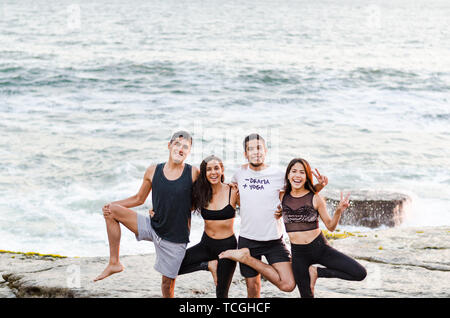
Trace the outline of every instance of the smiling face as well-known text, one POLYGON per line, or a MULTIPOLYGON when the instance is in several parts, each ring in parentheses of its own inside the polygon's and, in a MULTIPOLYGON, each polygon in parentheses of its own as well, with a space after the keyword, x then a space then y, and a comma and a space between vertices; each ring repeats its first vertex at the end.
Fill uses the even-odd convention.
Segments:
POLYGON ((168 147, 170 153, 169 155, 172 161, 177 164, 181 164, 187 157, 189 154, 191 149, 191 145, 190 141, 182 137, 179 137, 173 140, 174 141, 169 142, 168 147))
POLYGON ((215 159, 212 159, 207 163, 206 168, 206 178, 211 185, 217 184, 223 181, 223 176, 224 170, 222 162, 219 161, 215 159))
POLYGON ((307 178, 306 172, 304 167, 300 162, 296 162, 291 168, 288 175, 288 179, 290 183, 293 190, 297 190, 302 189, 305 185, 307 178))
POLYGON ((313 184, 313 179, 310 165, 305 159, 299 158, 295 158, 291 160, 286 169, 285 178, 285 187, 286 193, 290 193, 293 190, 298 190, 305 189, 315 193, 317 193, 313 184))
POLYGON ((246 157, 250 165, 257 167, 263 164, 264 163, 267 151, 264 141, 260 139, 252 139, 247 142, 246 145, 245 157, 246 157))

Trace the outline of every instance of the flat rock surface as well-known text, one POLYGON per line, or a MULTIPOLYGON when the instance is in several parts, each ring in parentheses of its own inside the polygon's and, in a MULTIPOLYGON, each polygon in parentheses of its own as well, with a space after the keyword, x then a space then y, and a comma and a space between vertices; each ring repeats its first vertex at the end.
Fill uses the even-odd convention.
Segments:
MULTIPOLYGON (((450 227, 424 227, 422 228, 394 228, 357 233, 347 238, 329 241, 335 248, 357 259, 368 270, 368 275, 363 282, 353 282, 336 279, 318 279, 316 286, 316 298, 331 297, 450 297, 448 285, 450 278, 450 227)), ((0 297, 160 297, 161 275, 153 269, 155 254, 122 256, 121 260, 126 269, 122 272, 111 276, 104 280, 96 282, 91 281, 105 268, 108 257, 53 258, 3 253, 0 256, 0 297)), ((191 298, 200 297, 215 298, 215 290, 210 272, 202 271, 179 276, 176 281, 175 296, 191 298)), ((261 297, 300 297, 297 289, 290 293, 280 291, 268 281, 262 280, 261 297)), ((246 298, 245 282, 237 267, 229 293, 229 297, 246 298)))

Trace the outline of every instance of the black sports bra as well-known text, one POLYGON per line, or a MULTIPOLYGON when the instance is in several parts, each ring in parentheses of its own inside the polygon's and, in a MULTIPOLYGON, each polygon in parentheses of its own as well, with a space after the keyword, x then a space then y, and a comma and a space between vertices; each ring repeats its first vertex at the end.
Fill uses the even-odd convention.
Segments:
POLYGON ((235 217, 235 209, 231 206, 230 202, 231 194, 231 188, 230 186, 229 198, 229 202, 227 206, 220 210, 209 210, 205 208, 201 208, 201 216, 202 216, 204 220, 223 220, 230 219, 235 217))
POLYGON ((285 224, 286 232, 307 231, 319 228, 318 220, 319 212, 314 208, 313 203, 314 192, 310 192, 303 196, 298 198, 294 197, 289 194, 285 194, 282 201, 282 212, 283 220, 285 224))

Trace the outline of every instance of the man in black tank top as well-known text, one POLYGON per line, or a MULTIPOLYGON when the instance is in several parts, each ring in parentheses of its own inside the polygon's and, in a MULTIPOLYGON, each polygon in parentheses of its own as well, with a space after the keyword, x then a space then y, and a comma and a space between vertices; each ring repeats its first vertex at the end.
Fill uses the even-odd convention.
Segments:
POLYGON ((103 207, 103 213, 106 221, 110 252, 109 264, 105 269, 94 281, 98 281, 123 270, 123 267, 119 260, 120 232, 120 223, 133 232, 138 240, 146 240, 154 242, 156 257, 154 268, 163 275, 161 288, 163 297, 174 297, 175 280, 189 241, 191 209, 191 194, 192 184, 197 178, 199 174, 199 169, 184 162, 191 150, 192 138, 189 133, 182 131, 174 133, 168 144, 169 158, 167 162, 149 166, 146 170, 142 184, 137 194, 126 199, 109 203, 103 207), (152 190, 153 211, 157 211, 151 219, 149 215, 143 215, 129 209, 144 204, 149 194, 152 190))

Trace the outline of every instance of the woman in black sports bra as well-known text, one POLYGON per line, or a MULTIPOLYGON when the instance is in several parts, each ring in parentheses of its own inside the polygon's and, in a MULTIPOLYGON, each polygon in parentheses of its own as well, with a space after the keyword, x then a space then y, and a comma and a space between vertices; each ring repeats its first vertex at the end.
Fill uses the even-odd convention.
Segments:
POLYGON ((212 273, 216 286, 216 296, 219 298, 227 298, 229 289, 236 266, 236 262, 228 259, 219 259, 218 255, 225 250, 237 248, 237 242, 233 229, 236 204, 239 204, 239 198, 237 190, 224 183, 224 169, 222 161, 213 155, 204 159, 200 166, 200 174, 197 180, 193 185, 192 198, 193 210, 199 211, 204 220, 204 232, 200 243, 187 249, 185 256, 178 274, 184 274, 200 270, 208 270, 212 273))
POLYGON ((330 246, 319 227, 318 221, 319 215, 328 230, 334 231, 340 219, 342 213, 349 205, 349 194, 344 199, 342 193, 340 202, 332 218, 328 213, 324 199, 318 195, 312 182, 312 173, 309 163, 304 159, 296 158, 289 163, 285 176, 285 192, 279 195, 282 203, 282 211, 276 215, 282 217, 291 243, 292 265, 295 280, 302 298, 314 298, 314 286, 318 277, 337 278, 358 281, 363 280, 366 276, 366 269, 353 259, 330 246), (326 267, 316 267, 312 264, 320 264, 326 267))

